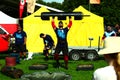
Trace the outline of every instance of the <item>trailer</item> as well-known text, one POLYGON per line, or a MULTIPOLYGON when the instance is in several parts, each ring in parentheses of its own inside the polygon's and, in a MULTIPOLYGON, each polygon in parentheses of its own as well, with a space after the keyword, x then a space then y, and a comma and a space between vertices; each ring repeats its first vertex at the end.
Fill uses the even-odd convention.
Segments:
MULTIPOLYGON (((98 51, 104 47, 101 47, 100 44, 100 38, 99 36, 98 42, 98 46, 93 47, 91 43, 91 42, 93 39, 94 38, 89 38, 90 42, 90 45, 88 46, 76 46, 78 47, 73 46, 69 46, 68 49, 69 59, 72 60, 76 60, 74 61, 82 59, 93 60, 97 60, 99 58, 98 51)), ((51 50, 51 54, 54 55, 55 51, 55 48, 51 50)), ((59 55, 63 55, 61 51, 59 55)))
POLYGON ((86 48, 88 47, 77 47, 79 48, 75 47, 73 49, 72 47, 70 51, 69 52, 69 56, 71 60, 79 60, 85 58, 83 59, 91 60, 95 60, 99 58, 97 57, 99 57, 97 48, 93 47, 88 48, 90 47, 86 48))
MULTIPOLYGON (((99 58, 98 51, 99 51, 97 47, 83 47, 80 46, 76 47, 70 47, 68 48, 68 52, 70 60, 76 60, 74 61, 82 59, 93 60, 97 60, 99 58)), ((52 49, 51 51, 51 55, 54 55, 55 51, 55 49, 52 49)), ((59 55, 63 55, 61 51, 59 55)))

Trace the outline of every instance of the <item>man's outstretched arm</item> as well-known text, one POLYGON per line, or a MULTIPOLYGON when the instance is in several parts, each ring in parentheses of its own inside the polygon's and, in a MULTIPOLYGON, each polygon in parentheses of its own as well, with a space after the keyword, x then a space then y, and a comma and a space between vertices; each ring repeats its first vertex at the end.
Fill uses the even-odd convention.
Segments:
POLYGON ((70 29, 72 25, 72 20, 71 17, 68 25, 68 29, 70 29))
POLYGON ((53 18, 51 23, 54 30, 55 28, 56 30, 56 26, 53 18))

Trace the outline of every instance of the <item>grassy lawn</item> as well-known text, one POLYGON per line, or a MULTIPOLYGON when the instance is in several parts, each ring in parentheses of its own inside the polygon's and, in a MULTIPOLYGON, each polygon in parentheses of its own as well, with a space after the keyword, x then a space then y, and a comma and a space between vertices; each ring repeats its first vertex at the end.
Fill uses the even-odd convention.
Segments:
MULTIPOLYGON (((94 61, 84 60, 74 61, 70 60, 69 63, 69 69, 67 70, 61 67, 58 69, 57 69, 53 67, 53 63, 55 62, 52 57, 51 55, 51 59, 48 61, 44 61, 44 56, 40 54, 36 54, 38 55, 34 55, 32 60, 28 60, 24 61, 25 60, 21 60, 21 64, 17 64, 15 67, 23 70, 24 71, 24 75, 25 74, 36 72, 43 71, 41 70, 29 70, 29 69, 28 67, 33 64, 41 64, 45 63, 48 64, 48 69, 44 71, 51 72, 57 72, 55 71, 60 72, 65 72, 66 74, 70 74, 72 76, 72 80, 90 80, 92 79, 92 75, 95 69, 96 70, 98 68, 106 66, 106 62, 102 59, 101 59, 94 61), (94 70, 89 70, 85 71, 81 70, 82 71, 76 71, 76 67, 80 64, 93 64, 94 66, 94 70)), ((18 80, 20 79, 15 79, 8 77, 7 76, 0 73, 0 80, 18 80)), ((4 59, 0 59, 0 64, 2 64, 2 66, 0 66, 0 70, 1 68, 1 67, 5 65, 5 59, 3 58, 4 59)), ((65 62, 61 59, 60 62, 63 63, 65 62)))

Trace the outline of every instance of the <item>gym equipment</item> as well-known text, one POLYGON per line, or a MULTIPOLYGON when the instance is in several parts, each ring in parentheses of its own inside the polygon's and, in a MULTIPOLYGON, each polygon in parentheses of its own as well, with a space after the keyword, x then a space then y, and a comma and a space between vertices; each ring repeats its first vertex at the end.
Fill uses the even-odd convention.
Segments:
POLYGON ((92 64, 81 64, 77 66, 76 71, 83 70, 93 70, 94 69, 94 65, 92 64))
POLYGON ((74 16, 75 21, 76 20, 80 20, 84 17, 82 16, 91 16, 89 15, 83 15, 83 13, 81 12, 44 12, 40 14, 42 15, 41 16, 37 15, 34 17, 41 17, 42 20, 49 20, 50 17, 54 17, 53 18, 57 16, 58 18, 58 20, 66 20, 67 15, 69 17, 74 16))
POLYGON ((11 53, 10 54, 11 57, 15 57, 16 59, 16 63, 20 63, 19 53, 13 53, 15 52, 11 53))
POLYGON ((5 66, 1 68, 1 73, 2 73, 8 76, 16 79, 16 78, 20 78, 24 73, 21 69, 16 69, 18 68, 7 66, 5 66))
POLYGON ((37 72, 36 72, 29 74, 25 74, 21 76, 20 80, 72 80, 72 76, 70 74, 66 74, 66 73, 61 71, 55 72, 51 72, 43 71, 39 72, 41 71, 37 72))
POLYGON ((30 66, 29 65, 29 70, 44 70, 48 69, 48 65, 46 64, 34 64, 30 66))
POLYGON ((16 58, 14 57, 7 57, 5 58, 6 66, 15 66, 16 64, 16 58))

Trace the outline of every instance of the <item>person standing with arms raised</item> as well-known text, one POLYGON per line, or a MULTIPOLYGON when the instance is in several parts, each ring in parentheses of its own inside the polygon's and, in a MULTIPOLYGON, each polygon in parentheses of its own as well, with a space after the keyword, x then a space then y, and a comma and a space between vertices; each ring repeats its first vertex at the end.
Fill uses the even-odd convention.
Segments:
POLYGON ((55 50, 54 59, 56 60, 56 64, 59 69, 60 64, 59 61, 59 54, 62 50, 64 56, 65 68, 66 69, 68 69, 68 58, 69 60, 68 53, 68 45, 67 38, 67 34, 72 25, 72 20, 70 17, 69 20, 70 18, 69 23, 67 26, 68 27, 63 28, 63 22, 61 21, 59 21, 58 25, 58 29, 55 24, 54 19, 52 19, 52 26, 56 34, 57 38, 57 44, 55 50))

